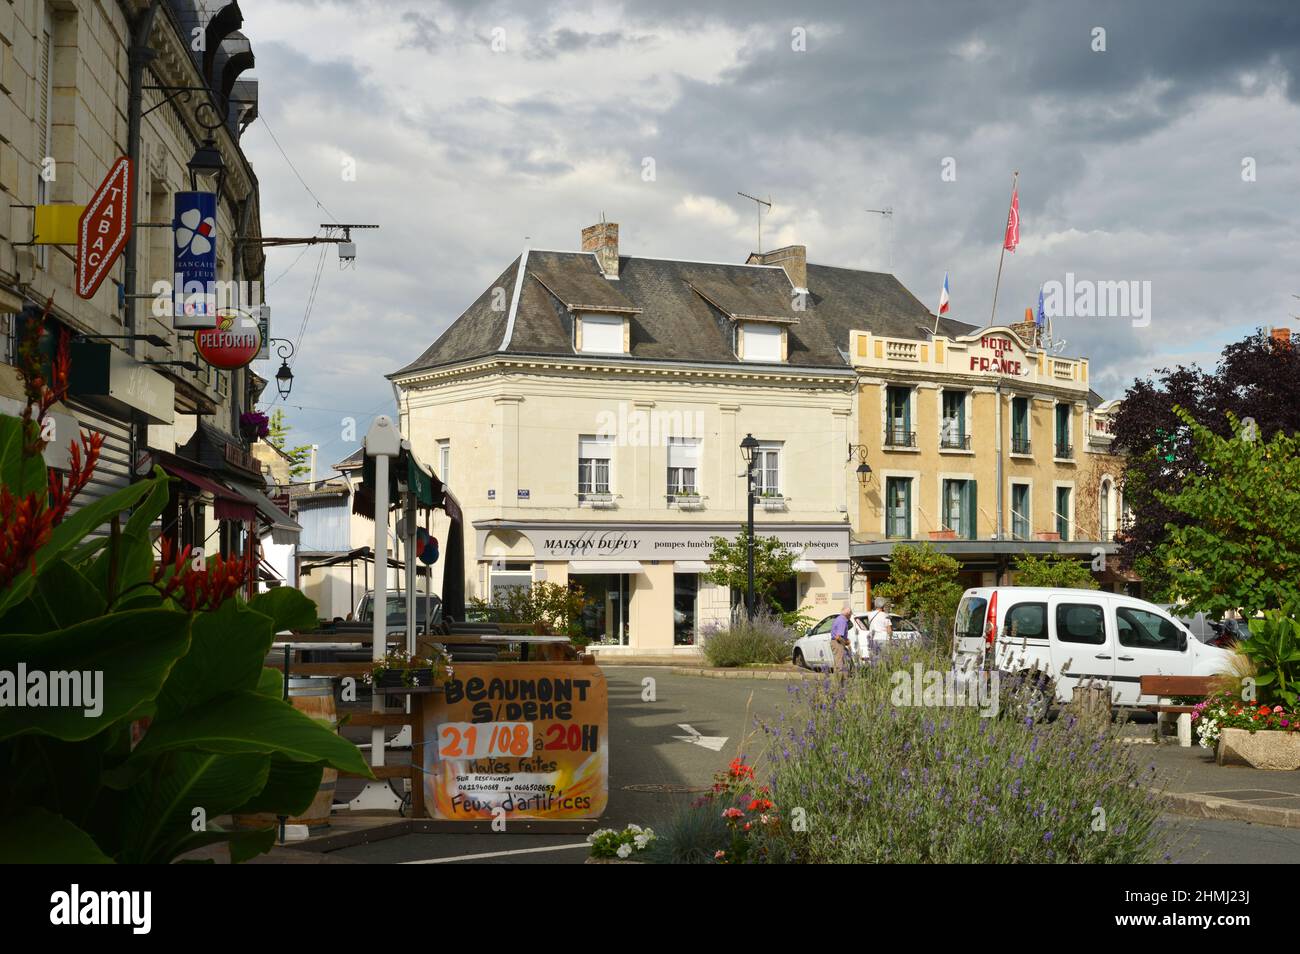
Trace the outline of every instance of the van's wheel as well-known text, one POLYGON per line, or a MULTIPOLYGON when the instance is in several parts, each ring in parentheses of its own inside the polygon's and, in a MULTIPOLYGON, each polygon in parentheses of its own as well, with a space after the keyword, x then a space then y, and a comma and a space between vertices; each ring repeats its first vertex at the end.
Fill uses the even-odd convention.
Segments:
POLYGON ((1049 720, 1055 695, 1055 682, 1042 673, 1026 670, 1017 675, 1028 684, 1023 700, 1025 716, 1035 724, 1049 720))
POLYGON ((793 663, 797 668, 806 669, 808 668, 805 661, 802 651, 796 648, 793 655, 793 663))

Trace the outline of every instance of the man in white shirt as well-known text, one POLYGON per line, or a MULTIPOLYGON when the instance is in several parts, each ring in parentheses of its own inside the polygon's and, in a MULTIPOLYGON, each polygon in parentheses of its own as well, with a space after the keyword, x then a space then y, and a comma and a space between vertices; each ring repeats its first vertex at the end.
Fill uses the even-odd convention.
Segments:
POLYGON ((876 646, 886 644, 892 637, 892 623, 886 608, 886 600, 882 597, 876 597, 873 602, 874 610, 867 614, 866 625, 867 631, 861 639, 863 650, 861 654, 864 659, 869 659, 874 652, 876 646))

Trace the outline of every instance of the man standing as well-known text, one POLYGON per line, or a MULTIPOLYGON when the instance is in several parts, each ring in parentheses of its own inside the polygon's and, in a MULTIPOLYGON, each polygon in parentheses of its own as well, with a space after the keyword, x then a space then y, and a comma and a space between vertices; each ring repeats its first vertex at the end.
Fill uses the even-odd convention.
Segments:
POLYGON ((886 600, 882 597, 876 597, 873 602, 874 610, 868 615, 867 624, 868 631, 865 638, 867 652, 863 654, 865 658, 869 658, 879 643, 882 647, 892 639, 892 623, 886 608, 886 600))
POLYGON ((846 673, 850 670, 852 654, 848 632, 850 624, 851 606, 845 605, 832 625, 831 634, 831 646, 834 663, 834 671, 842 673, 846 673))

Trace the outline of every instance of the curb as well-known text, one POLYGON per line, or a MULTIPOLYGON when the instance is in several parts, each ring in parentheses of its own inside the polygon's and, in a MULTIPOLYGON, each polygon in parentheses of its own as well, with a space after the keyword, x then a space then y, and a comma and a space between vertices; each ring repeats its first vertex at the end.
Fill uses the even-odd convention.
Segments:
POLYGON ((785 680, 785 681, 815 679, 821 677, 819 673, 794 670, 778 670, 764 669, 758 670, 723 668, 719 669, 707 668, 683 668, 675 670, 678 674, 698 677, 713 678, 785 680))
POLYGON ((1223 798, 1214 795, 1198 793, 1164 793, 1169 800, 1169 809, 1178 814, 1213 820, 1232 820, 1283 828, 1300 829, 1300 811, 1223 798))

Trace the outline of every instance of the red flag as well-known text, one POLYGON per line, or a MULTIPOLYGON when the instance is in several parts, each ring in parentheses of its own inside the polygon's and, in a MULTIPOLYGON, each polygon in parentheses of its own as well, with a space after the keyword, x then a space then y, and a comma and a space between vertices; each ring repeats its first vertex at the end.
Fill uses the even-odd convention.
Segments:
POLYGON ((1018 197, 1018 189, 1014 189, 1011 201, 1003 248, 1008 251, 1014 252, 1020 237, 1020 227, 1018 197))

